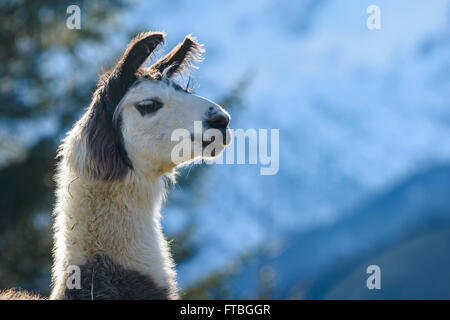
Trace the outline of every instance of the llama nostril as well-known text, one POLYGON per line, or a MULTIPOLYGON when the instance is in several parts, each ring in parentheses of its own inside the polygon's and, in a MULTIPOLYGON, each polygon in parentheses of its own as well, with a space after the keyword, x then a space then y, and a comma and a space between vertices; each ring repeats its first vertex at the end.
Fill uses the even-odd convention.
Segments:
POLYGON ((229 122, 229 118, 223 115, 217 114, 206 120, 207 124, 212 128, 219 129, 224 129, 228 126, 229 122))

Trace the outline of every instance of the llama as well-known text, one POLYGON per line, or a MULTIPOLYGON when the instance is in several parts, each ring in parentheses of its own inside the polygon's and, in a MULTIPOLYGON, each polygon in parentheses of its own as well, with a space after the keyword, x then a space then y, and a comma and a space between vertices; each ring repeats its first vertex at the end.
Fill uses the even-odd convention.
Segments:
POLYGON ((142 66, 158 45, 164 42, 165 34, 160 32, 147 32, 136 36, 129 44, 123 56, 113 69, 101 76, 90 105, 80 119, 67 134, 58 150, 57 156, 59 160, 55 178, 57 183, 54 230, 54 263, 52 271, 52 291, 49 299, 178 299, 175 267, 168 246, 161 229, 161 206, 165 198, 167 182, 173 181, 178 167, 199 158, 194 152, 181 164, 173 163, 171 154, 176 142, 171 140, 171 134, 175 129, 182 128, 191 132, 189 143, 204 150, 208 145, 213 145, 215 150, 212 156, 218 156, 228 143, 227 139, 215 139, 211 142, 194 139, 194 121, 201 121, 205 129, 214 128, 229 138, 228 124, 231 117, 222 107, 183 88, 173 81, 173 77, 183 72, 201 58, 202 48, 190 34, 165 56, 146 69, 142 66), (81 278, 81 288, 68 288, 69 269, 74 266, 79 267, 81 278))

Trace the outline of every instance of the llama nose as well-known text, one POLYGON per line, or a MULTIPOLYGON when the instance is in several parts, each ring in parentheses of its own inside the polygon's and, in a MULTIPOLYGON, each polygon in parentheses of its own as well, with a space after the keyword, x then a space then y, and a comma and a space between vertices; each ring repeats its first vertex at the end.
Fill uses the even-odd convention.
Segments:
POLYGON ((228 116, 224 114, 214 114, 207 119, 206 122, 211 128, 218 129, 223 129, 227 128, 228 125, 230 120, 228 116))

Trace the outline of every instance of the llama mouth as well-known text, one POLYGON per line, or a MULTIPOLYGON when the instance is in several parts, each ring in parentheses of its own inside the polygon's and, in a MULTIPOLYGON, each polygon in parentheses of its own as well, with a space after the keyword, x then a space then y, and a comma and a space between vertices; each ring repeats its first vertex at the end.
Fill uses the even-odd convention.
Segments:
POLYGON ((204 149, 209 145, 214 142, 212 141, 208 141, 202 140, 202 148, 204 149))
POLYGON ((194 133, 191 133, 191 141, 193 142, 198 141, 201 139, 202 147, 204 149, 208 146, 212 144, 216 144, 218 146, 226 146, 230 143, 229 134, 227 134, 228 128, 224 128, 226 129, 220 130, 222 134, 222 142, 220 142, 220 138, 216 143, 216 136, 212 136, 211 135, 210 140, 205 140, 203 136, 200 138, 195 136, 194 133))
MULTIPOLYGON (((216 141, 215 137, 212 137, 210 141, 204 140, 202 140, 202 147, 204 151, 209 145, 215 145, 215 139, 216 141)), ((219 144, 216 147, 219 147, 223 145, 219 144)), ((215 148, 211 151, 214 152, 215 150, 215 148)), ((213 153, 212 156, 214 156, 213 153)))
POLYGON ((224 147, 230 144, 230 136, 228 132, 226 132, 230 129, 226 128, 220 130, 222 134, 221 137, 211 136, 210 140, 208 140, 202 139, 202 144, 203 148, 211 144, 214 144, 218 146, 224 147))

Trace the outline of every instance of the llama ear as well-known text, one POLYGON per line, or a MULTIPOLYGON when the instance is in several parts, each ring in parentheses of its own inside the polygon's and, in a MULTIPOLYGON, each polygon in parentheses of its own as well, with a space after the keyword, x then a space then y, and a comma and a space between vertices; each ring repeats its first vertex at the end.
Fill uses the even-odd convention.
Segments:
POLYGON ((156 71, 162 75, 169 77, 172 77, 174 74, 183 72, 187 68, 193 66, 192 62, 201 60, 201 55, 204 51, 201 45, 196 42, 194 37, 187 35, 184 40, 180 43, 170 52, 164 57, 151 66, 151 69, 156 71))
POLYGON ((148 32, 139 34, 129 43, 125 52, 121 59, 117 64, 113 70, 119 74, 117 75, 124 77, 135 74, 138 69, 145 61, 149 56, 156 48, 160 43, 164 42, 164 38, 165 34, 161 32, 148 32))
POLYGON ((136 73, 141 66, 160 43, 164 42, 164 38, 165 34, 161 32, 146 32, 138 35, 129 43, 125 52, 120 60, 113 69, 102 76, 100 80, 99 87, 103 87, 103 93, 106 94, 108 101, 108 106, 113 108, 113 111, 130 86, 135 82, 137 78, 136 73))

